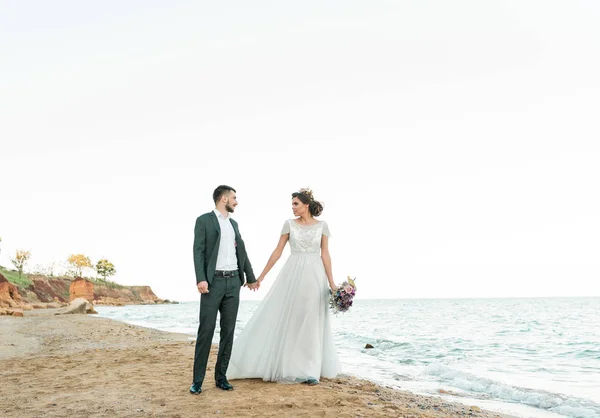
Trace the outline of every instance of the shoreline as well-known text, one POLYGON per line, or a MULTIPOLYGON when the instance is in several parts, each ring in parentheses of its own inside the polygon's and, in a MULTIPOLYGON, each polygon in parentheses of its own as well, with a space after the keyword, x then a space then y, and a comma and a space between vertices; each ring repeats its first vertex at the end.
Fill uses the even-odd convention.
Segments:
POLYGON ((227 393, 214 387, 211 376, 216 358, 216 346, 212 347, 203 394, 189 395, 194 349, 194 344, 189 335, 156 330, 105 318, 85 315, 55 315, 49 310, 25 312, 25 317, 0 317, 0 400, 0 415, 24 417, 82 415, 99 417, 120 416, 152 416, 175 417, 198 416, 296 416, 365 417, 369 416, 444 417, 466 416, 477 417, 509 417, 503 414, 444 400, 440 397, 419 395, 399 389, 392 389, 361 378, 343 375, 332 379, 323 379, 318 386, 276 384, 258 379, 231 380, 236 390, 227 393))

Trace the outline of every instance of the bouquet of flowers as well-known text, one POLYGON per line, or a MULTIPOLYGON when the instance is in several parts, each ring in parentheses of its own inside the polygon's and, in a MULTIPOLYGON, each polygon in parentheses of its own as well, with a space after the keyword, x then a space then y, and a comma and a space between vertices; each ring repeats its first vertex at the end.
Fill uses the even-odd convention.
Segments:
POLYGON ((353 301, 356 291, 355 278, 354 280, 348 276, 348 280, 343 282, 336 291, 331 293, 329 301, 330 308, 334 314, 338 314, 340 312, 346 312, 352 305, 353 301))

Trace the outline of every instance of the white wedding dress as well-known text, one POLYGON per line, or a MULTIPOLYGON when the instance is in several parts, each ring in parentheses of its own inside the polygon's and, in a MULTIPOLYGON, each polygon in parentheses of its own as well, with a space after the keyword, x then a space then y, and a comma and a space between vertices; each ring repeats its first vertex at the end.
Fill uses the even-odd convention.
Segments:
POLYGON ((328 304, 329 294, 328 281, 320 254, 321 240, 322 235, 330 236, 327 224, 321 220, 314 225, 304 226, 292 220, 287 220, 280 234, 288 234, 291 253, 270 290, 238 337, 234 340, 232 353, 227 373, 228 379, 254 378, 285 383, 291 383, 305 381, 310 378, 319 380, 320 377, 335 377, 341 370, 339 359, 333 342, 328 304))

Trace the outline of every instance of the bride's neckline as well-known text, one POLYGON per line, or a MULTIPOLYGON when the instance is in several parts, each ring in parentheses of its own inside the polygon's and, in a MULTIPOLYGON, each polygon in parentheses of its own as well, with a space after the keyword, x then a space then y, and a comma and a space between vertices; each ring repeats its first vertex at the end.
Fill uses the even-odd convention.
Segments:
POLYGON ((296 224, 300 226, 307 227, 316 225, 321 221, 317 220, 316 221, 316 222, 312 224, 302 224, 296 221, 296 219, 292 219, 292 221, 296 224))

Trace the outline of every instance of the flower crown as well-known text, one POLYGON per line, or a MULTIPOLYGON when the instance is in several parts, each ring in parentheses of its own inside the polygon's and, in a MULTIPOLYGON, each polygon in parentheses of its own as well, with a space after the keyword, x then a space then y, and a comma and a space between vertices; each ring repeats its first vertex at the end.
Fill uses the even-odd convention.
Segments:
POLYGON ((307 188, 301 188, 298 192, 306 196, 312 201, 314 201, 313 193, 311 189, 307 188))

